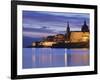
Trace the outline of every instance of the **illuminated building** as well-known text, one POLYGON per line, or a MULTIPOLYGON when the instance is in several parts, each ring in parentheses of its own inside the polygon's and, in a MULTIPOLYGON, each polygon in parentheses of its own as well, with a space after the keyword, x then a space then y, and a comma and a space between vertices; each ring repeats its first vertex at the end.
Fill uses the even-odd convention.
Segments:
POLYGON ((54 44, 56 44, 56 42, 52 41, 43 41, 45 42, 41 42, 41 46, 42 45, 46 47, 50 47, 54 44))
POLYGON ((47 41, 54 41, 54 37, 56 36, 49 36, 44 40, 47 41))
POLYGON ((54 41, 57 42, 64 42, 65 40, 65 38, 63 34, 58 34, 54 37, 54 41))
POLYGON ((88 42, 89 40, 89 31, 88 27, 86 23, 86 21, 84 21, 84 24, 82 26, 81 31, 70 31, 69 24, 68 22, 68 24, 65 36, 66 38, 65 39, 71 43, 85 42, 88 42))
POLYGON ((34 42, 33 41, 32 46, 38 46, 51 47, 54 45, 59 45, 59 46, 63 45, 66 46, 67 44, 68 42, 68 44, 75 43, 75 44, 82 43, 86 43, 87 44, 88 43, 89 45, 89 33, 88 24, 87 26, 86 21, 84 21, 84 24, 82 26, 81 31, 70 31, 69 21, 68 23, 67 21, 67 26, 66 33, 64 34, 59 34, 52 36, 47 36, 46 38, 39 42, 34 42))
POLYGON ((88 42, 89 40, 89 32, 82 32, 78 31, 80 32, 72 31, 70 35, 70 42, 74 43, 73 42, 75 43, 78 42, 88 42))
POLYGON ((36 43, 34 42, 33 41, 32 46, 36 46, 36 43))

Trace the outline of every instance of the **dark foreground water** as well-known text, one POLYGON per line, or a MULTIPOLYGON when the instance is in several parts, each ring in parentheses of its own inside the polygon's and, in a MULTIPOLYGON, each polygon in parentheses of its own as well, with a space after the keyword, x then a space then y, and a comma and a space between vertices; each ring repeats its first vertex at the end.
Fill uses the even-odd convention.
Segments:
POLYGON ((60 49, 54 48, 23 48, 23 68, 41 68, 45 67, 43 68, 50 67, 65 67, 80 66, 85 66, 89 65, 89 49, 66 49, 58 48, 60 49))

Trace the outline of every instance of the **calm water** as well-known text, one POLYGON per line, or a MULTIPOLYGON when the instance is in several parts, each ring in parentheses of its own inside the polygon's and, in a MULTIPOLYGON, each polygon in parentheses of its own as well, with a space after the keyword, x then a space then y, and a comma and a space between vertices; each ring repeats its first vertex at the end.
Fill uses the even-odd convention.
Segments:
POLYGON ((41 68, 45 67, 43 68, 48 67, 62 67, 66 66, 64 67, 79 66, 85 66, 89 65, 89 50, 87 49, 64 49, 60 48, 62 49, 52 48, 23 48, 23 68, 41 68))

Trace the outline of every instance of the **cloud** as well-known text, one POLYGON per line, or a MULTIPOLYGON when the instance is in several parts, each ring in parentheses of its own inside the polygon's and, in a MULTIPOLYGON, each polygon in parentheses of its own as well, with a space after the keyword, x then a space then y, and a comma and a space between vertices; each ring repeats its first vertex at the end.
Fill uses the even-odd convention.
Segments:
POLYGON ((24 26, 23 30, 27 31, 38 32, 51 33, 55 33, 59 32, 58 33, 62 31, 65 31, 67 26, 67 21, 69 21, 69 23, 71 30, 80 30, 83 24, 84 20, 86 20, 88 25, 89 25, 89 14, 79 13, 69 13, 65 12, 67 13, 63 12, 64 13, 60 12, 49 12, 41 11, 43 12, 39 11, 23 11, 23 28, 24 26))
POLYGON ((54 31, 48 28, 43 26, 44 27, 38 28, 23 28, 23 31, 25 31, 35 32, 42 33, 40 32, 45 33, 56 33, 54 31))
POLYGON ((40 12, 46 14, 53 15, 61 17, 61 16, 64 17, 77 18, 89 18, 89 14, 87 13, 76 13, 64 12, 40 12))
POLYGON ((82 19, 80 20, 84 19, 88 19, 89 18, 89 14, 83 13, 85 14, 81 13, 69 13, 65 12, 67 13, 63 12, 64 13, 60 12, 47 12, 43 11, 45 12, 41 11, 42 12, 38 11, 23 11, 23 18, 28 18, 37 20, 41 22, 45 22, 52 21, 57 22, 55 21, 59 22, 57 21, 64 22, 65 22, 67 18, 67 20, 70 19, 68 20, 73 19, 75 20, 76 19, 82 19))
POLYGON ((49 35, 56 35, 52 33, 47 33, 39 32, 41 33, 28 31, 23 31, 23 36, 27 37, 36 38, 40 38, 47 37, 49 35))

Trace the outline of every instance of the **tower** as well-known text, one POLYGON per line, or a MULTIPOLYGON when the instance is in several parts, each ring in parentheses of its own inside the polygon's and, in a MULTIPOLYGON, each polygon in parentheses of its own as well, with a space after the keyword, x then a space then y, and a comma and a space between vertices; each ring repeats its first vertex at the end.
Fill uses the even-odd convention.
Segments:
POLYGON ((82 32, 89 32, 89 29, 87 23, 86 25, 86 21, 84 21, 84 23, 81 29, 82 32))
POLYGON ((65 40, 66 38, 68 42, 70 39, 70 31, 69 22, 67 22, 67 27, 65 35, 65 40))
POLYGON ((67 28, 66 32, 69 33, 70 31, 69 22, 67 22, 67 28))

